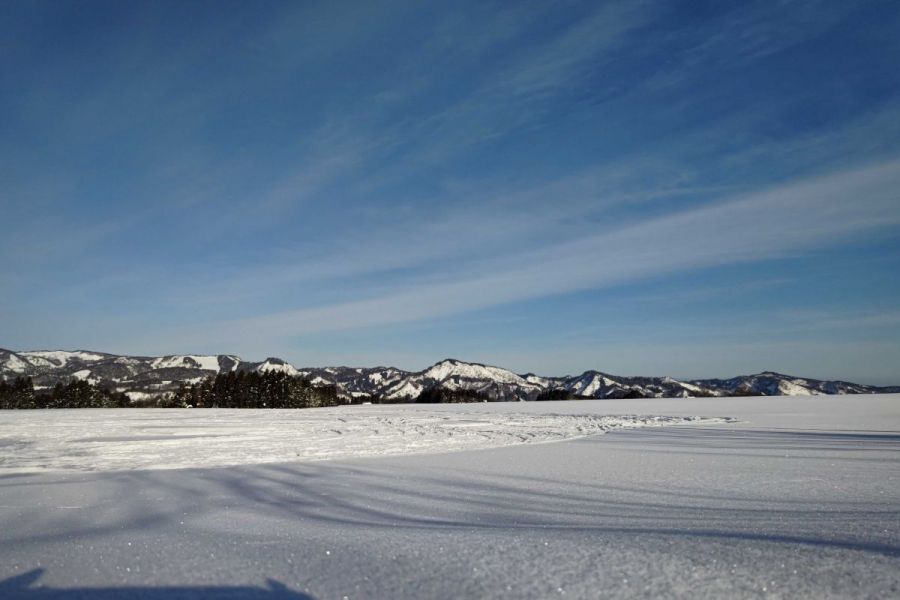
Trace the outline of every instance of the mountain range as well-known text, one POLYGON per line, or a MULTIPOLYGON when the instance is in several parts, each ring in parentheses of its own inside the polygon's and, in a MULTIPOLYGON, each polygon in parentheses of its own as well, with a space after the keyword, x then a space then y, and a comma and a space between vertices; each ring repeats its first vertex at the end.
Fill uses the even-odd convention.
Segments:
POLYGON ((697 396, 859 394, 900 392, 900 386, 880 387, 840 381, 826 381, 767 372, 724 379, 678 380, 668 377, 624 377, 591 370, 575 376, 543 377, 530 373, 521 375, 502 368, 452 359, 445 359, 422 371, 412 372, 392 367, 332 367, 298 368, 279 358, 269 358, 261 362, 247 362, 234 355, 175 355, 155 357, 126 356, 92 351, 13 351, 0 349, 0 378, 8 380, 20 376, 32 377, 36 390, 78 379, 125 393, 133 400, 144 400, 174 391, 182 384, 197 383, 207 377, 230 372, 260 372, 277 371, 310 379, 314 385, 335 385, 340 396, 349 402, 399 402, 416 400, 423 392, 439 389, 450 393, 467 394, 498 401, 580 398, 690 397, 697 396))

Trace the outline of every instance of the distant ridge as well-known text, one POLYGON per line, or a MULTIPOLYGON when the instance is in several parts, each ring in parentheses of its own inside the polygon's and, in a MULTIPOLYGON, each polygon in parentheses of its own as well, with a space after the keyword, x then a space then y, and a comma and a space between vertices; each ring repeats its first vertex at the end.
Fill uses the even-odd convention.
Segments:
POLYGON ((141 400, 173 392, 183 383, 196 383, 207 377, 234 371, 278 371, 308 378, 316 385, 335 385, 340 396, 347 401, 403 402, 416 400, 426 392, 497 401, 530 400, 552 400, 574 398, 703 397, 744 395, 748 396, 899 393, 900 386, 882 387, 839 381, 826 381, 767 372, 730 378, 681 381, 668 377, 624 377, 593 370, 575 376, 547 377, 531 374, 520 375, 499 367, 447 358, 422 371, 412 372, 392 367, 331 367, 299 368, 274 356, 260 362, 247 362, 234 355, 174 355, 154 357, 126 356, 94 351, 13 351, 0 349, 0 378, 9 380, 19 376, 31 376, 37 390, 79 379, 126 393, 133 400, 141 400))

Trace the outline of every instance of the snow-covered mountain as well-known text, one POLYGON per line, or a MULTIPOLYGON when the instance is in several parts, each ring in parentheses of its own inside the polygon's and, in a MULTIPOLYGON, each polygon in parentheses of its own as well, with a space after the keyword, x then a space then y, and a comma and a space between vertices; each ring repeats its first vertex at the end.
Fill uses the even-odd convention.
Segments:
POLYGON ((753 375, 740 376, 724 380, 717 379, 697 380, 689 383, 717 391, 722 395, 764 395, 768 396, 785 395, 820 395, 824 394, 833 395, 879 393, 893 393, 900 391, 900 387, 895 386, 882 388, 841 381, 825 381, 807 378, 803 378, 771 372, 765 372, 753 375))
POLYGON ((652 377, 623 377, 606 374, 595 371, 588 371, 579 376, 564 379, 561 386, 555 388, 568 391, 572 396, 590 398, 666 397, 712 396, 717 395, 714 390, 690 383, 678 381, 669 377, 656 378, 652 377))
POLYGON ((434 387, 440 387, 454 392, 467 391, 482 394, 493 400, 521 400, 532 399, 544 390, 543 386, 505 369, 474 363, 469 363, 453 359, 446 359, 421 372, 411 374, 384 392, 384 398, 391 399, 414 398, 424 390, 434 387))
POLYGON ((118 391, 126 392, 134 399, 155 395, 175 390, 182 382, 197 382, 208 376, 239 370, 282 370, 291 374, 296 374, 294 367, 278 359, 271 358, 261 363, 248 363, 233 355, 173 355, 156 357, 123 356, 106 353, 83 351, 34 351, 16 352, 0 349, 0 378, 11 379, 17 376, 28 376, 32 378, 36 389, 50 388, 57 383, 80 379, 118 391))
POLYGON ((878 387, 839 381, 823 381, 768 372, 725 379, 681 381, 668 377, 623 377, 590 370, 576 376, 544 377, 533 374, 520 375, 503 368, 453 359, 445 359, 422 371, 410 372, 391 367, 355 368, 349 367, 298 368, 283 360, 273 357, 261 362, 247 362, 234 355, 176 355, 156 357, 123 356, 93 351, 35 351, 17 352, 0 349, 0 378, 9 380, 19 376, 31 376, 37 389, 79 379, 127 393, 135 400, 174 391, 180 384, 197 382, 208 376, 234 371, 279 372, 306 377, 316 385, 335 385, 340 395, 349 401, 378 401, 395 402, 412 401, 425 391, 438 388, 464 396, 468 393, 493 400, 533 400, 575 398, 687 397, 692 396, 856 394, 899 392, 900 387, 878 387))

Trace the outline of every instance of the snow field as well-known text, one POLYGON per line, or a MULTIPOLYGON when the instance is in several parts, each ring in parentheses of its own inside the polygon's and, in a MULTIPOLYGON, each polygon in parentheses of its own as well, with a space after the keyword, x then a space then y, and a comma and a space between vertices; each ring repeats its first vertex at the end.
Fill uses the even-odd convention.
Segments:
POLYGON ((727 423, 730 419, 720 417, 565 414, 533 414, 463 411, 457 410, 414 410, 401 406, 363 406, 297 410, 179 409, 86 409, 6 412, 0 415, 0 473, 70 470, 92 471, 208 467, 277 462, 323 460, 388 455, 460 451, 565 440, 621 429, 670 425, 727 423))
POLYGON ((282 599, 441 598, 897 598, 900 582, 900 395, 844 396, 609 400, 448 405, 358 406, 294 411, 138 410, 22 411, 0 413, 0 455, 18 460, 44 455, 45 465, 28 472, 0 471, 0 598, 64 598, 277 598, 282 599), (326 448, 328 437, 367 447, 345 460, 295 459, 261 464, 254 448, 326 448), (247 465, 159 470, 159 466, 203 463, 212 444, 247 465), (731 415, 738 422, 695 420, 694 415, 731 415), (447 452, 462 438, 473 452, 447 452), (121 459, 103 464, 115 448, 121 459), (392 447, 398 455, 371 456, 392 447), (415 447, 430 437, 444 442, 415 447), (621 415, 672 415, 655 419, 621 415), (91 465, 111 471, 84 472, 91 465))

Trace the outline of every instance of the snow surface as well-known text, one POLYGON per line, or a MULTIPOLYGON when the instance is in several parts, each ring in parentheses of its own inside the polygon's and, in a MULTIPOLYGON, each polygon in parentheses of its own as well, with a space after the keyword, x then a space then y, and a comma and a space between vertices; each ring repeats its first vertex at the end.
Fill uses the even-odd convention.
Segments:
POLYGON ((386 393, 385 396, 390 399, 407 398, 415 398, 420 395, 424 388, 422 386, 408 380, 406 380, 386 393))
POLYGON ((578 393, 582 395, 589 396, 595 394, 600 387, 605 384, 610 385, 606 383, 606 378, 594 375, 589 382, 578 390, 578 393))
POLYGON ((521 377, 503 368, 463 362, 449 359, 440 362, 425 371, 422 375, 426 378, 442 381, 452 377, 457 377, 467 379, 488 379, 494 381, 524 385, 528 383, 521 377))
POLYGON ((443 411, 411 411, 401 405, 358 407, 347 406, 313 410, 155 409, 16 411, 0 415, 4 427, 0 443, 0 474, 73 469, 88 471, 206 467, 302 460, 323 460, 384 455, 470 450, 526 443, 549 442, 602 433, 617 429, 666 425, 726 423, 728 418, 690 416, 682 417, 619 415, 533 415, 512 413, 443 411))
POLYGON ((5 362, 5 367, 10 370, 19 373, 23 373, 28 365, 23 361, 15 354, 10 354, 5 362))
MULTIPOLYGON (((0 474, 0 595, 4 598, 437 598, 896 598, 900 589, 900 395, 875 396, 661 399, 458 405, 359 406, 297 412, 348 418, 347 431, 371 420, 369 438, 374 444, 382 431, 416 431, 412 423, 456 422, 453 437, 482 427, 477 420, 514 432, 513 421, 629 415, 733 416, 738 423, 624 429, 552 443, 522 443, 479 450, 318 461, 297 460, 220 468, 146 469, 86 472, 76 467, 79 454, 88 464, 98 460, 87 444, 154 444, 154 440, 61 443, 43 453, 48 466, 58 465, 59 453, 70 452, 74 470, 0 474)), ((143 435, 175 436, 219 433, 242 440, 241 430, 265 430, 284 418, 284 411, 218 411, 239 414, 194 432, 198 410, 136 412, 157 414, 157 430, 145 424, 143 435)), ((14 458, 28 454, 34 422, 55 414, 61 428, 73 411, 0 412, 0 453, 14 458)), ((86 430, 112 436, 100 423, 112 426, 127 410, 78 410, 86 430)), ((302 433, 325 425, 312 416, 302 433)), ((48 437, 59 437, 48 420, 48 437)))
POLYGON ((151 364, 153 369, 172 368, 197 368, 218 372, 219 368, 218 356, 214 355, 174 355, 155 359, 151 364))
POLYGON ((810 390, 803 386, 806 382, 802 380, 795 381, 780 381, 778 384, 779 393, 786 395, 816 395, 815 391, 810 390))
MULTIPOLYGON (((104 355, 81 351, 28 351, 17 353, 29 359, 35 358, 43 360, 43 364, 52 364, 58 366, 65 366, 70 359, 75 358, 85 361, 97 361, 106 358, 104 355)), ((33 364, 40 364, 38 361, 33 364)))
POLYGON ((694 392, 701 392, 702 390, 700 387, 686 382, 680 381, 675 380, 671 378, 665 378, 668 380, 679 385, 689 391, 694 392))
POLYGON ((268 360, 258 366, 256 370, 260 372, 269 372, 271 371, 282 372, 292 376, 299 375, 300 373, 294 366, 288 363, 277 363, 268 360))
POLYGON ((536 386, 543 388, 549 387, 550 383, 548 378, 547 378, 532 374, 529 374, 524 377, 525 381, 536 386))
MULTIPOLYGON (((135 401, 152 400, 157 398, 161 395, 158 393, 149 392, 133 391, 124 391, 130 400, 135 401)), ((122 391, 120 388, 118 391, 122 391)))

